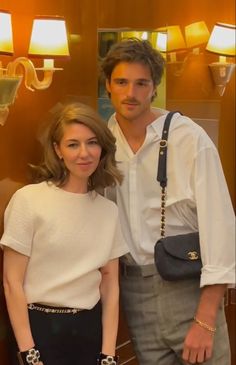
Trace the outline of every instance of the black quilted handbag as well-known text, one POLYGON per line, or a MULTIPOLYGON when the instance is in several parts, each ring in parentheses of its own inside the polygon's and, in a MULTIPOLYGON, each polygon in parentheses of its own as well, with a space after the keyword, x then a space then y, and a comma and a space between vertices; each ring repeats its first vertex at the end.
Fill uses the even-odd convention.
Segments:
POLYGON ((169 128, 172 116, 176 112, 170 112, 167 116, 164 125, 162 135, 162 139, 160 143, 159 159, 157 179, 160 183, 161 189, 161 224, 160 228, 161 234, 161 238, 156 242, 154 250, 154 260, 157 269, 162 278, 168 281, 172 281, 188 279, 199 278, 200 276, 202 265, 200 251, 199 236, 198 232, 165 237, 165 213, 167 178, 166 174, 167 152, 167 143, 169 128))

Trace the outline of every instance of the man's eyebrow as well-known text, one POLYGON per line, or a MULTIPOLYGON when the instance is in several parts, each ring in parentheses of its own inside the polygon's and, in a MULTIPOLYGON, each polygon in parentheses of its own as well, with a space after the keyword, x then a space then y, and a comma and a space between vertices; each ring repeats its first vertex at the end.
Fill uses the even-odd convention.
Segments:
POLYGON ((142 81, 140 82, 150 83, 153 81, 150 79, 142 78, 138 78, 140 79, 135 80, 139 82, 142 81))
MULTIPOLYGON (((153 81, 150 79, 143 78, 139 78, 133 81, 138 82, 150 83, 153 81)), ((129 81, 129 79, 124 77, 116 77, 112 80, 117 81, 127 81, 125 80, 129 81)))

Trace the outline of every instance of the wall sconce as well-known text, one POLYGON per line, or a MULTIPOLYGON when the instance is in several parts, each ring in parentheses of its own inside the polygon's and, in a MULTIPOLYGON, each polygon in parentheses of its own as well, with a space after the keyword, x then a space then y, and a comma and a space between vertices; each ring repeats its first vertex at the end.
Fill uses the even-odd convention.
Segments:
POLYGON ((170 62, 177 62, 176 56, 176 52, 181 50, 186 49, 186 46, 184 38, 181 31, 180 27, 173 25, 175 26, 170 26, 159 28, 157 30, 158 34, 160 31, 162 34, 165 33, 167 34, 166 41, 166 51, 164 52, 167 52, 170 58, 170 62))
POLYGON ((172 66, 172 71, 177 77, 182 73, 184 65, 184 61, 177 61, 177 52, 180 52, 186 49, 186 44, 180 28, 179 26, 175 25, 173 26, 162 27, 157 29, 157 38, 156 47, 162 52, 166 53, 168 57, 166 63, 172 66))
POLYGON ((146 31, 144 31, 141 36, 141 39, 144 40, 148 40, 148 32, 146 31))
MULTIPOLYGON (((6 68, 3 68, 0 61, 0 125, 4 125, 9 111, 8 106, 14 103, 17 91, 24 76, 25 87, 32 91, 35 89, 43 90, 49 87, 52 81, 53 75, 56 70, 62 70, 62 68, 54 68, 54 58, 69 58, 69 53, 67 35, 64 17, 37 17, 34 19, 28 55, 32 57, 44 59, 44 64, 42 68, 36 68, 31 60, 25 57, 19 57, 7 64, 6 68), (43 78, 40 82, 38 78, 37 71, 43 71, 43 78)), ((11 24, 11 14, 6 11, 0 11, 0 54, 13 55, 12 25, 11 24)))
POLYGON ((187 48, 192 48, 192 53, 196 55, 200 55, 200 46, 208 42, 209 37, 210 33, 205 22, 203 21, 199 21, 185 26, 185 37, 187 48))
POLYGON ((167 31, 158 31, 157 33, 156 44, 156 48, 161 52, 166 53, 167 51, 167 31))
POLYGON ((220 96, 222 96, 225 90, 226 85, 229 81, 233 73, 235 68, 235 64, 226 61, 226 56, 235 56, 236 53, 235 48, 235 41, 236 25, 226 24, 220 23, 216 23, 211 34, 207 45, 205 50, 218 54, 219 56, 219 62, 209 64, 213 79, 218 91, 220 96))

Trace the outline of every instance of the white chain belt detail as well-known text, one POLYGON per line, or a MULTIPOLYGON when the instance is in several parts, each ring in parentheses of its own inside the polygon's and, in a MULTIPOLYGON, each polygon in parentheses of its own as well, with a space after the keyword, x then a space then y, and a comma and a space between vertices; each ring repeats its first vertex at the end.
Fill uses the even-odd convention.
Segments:
POLYGON ((75 314, 81 311, 81 309, 73 308, 52 308, 46 307, 31 303, 27 305, 28 309, 33 310, 35 310, 47 313, 62 314, 75 314))

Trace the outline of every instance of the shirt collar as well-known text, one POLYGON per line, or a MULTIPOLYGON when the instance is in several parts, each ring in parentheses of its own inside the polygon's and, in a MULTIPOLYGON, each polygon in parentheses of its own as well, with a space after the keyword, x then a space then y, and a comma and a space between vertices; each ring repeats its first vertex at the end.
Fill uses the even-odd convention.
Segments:
MULTIPOLYGON (((156 118, 152 123, 147 126, 147 134, 153 134, 153 131, 160 139, 162 135, 162 131, 164 123, 164 122, 166 115, 168 112, 167 110, 153 107, 152 110, 154 114, 158 115, 161 113, 162 115, 156 118)), ((120 126, 119 125, 116 119, 116 113, 114 113, 110 118, 108 122, 108 125, 110 129, 112 129, 116 126, 120 126)))
POLYGON ((159 115, 152 123, 147 126, 147 134, 152 132, 150 131, 153 131, 161 139, 163 127, 166 115, 168 112, 168 111, 163 109, 157 108, 152 108, 152 112, 155 114, 159 115), (161 112, 161 116, 160 114, 161 112))

